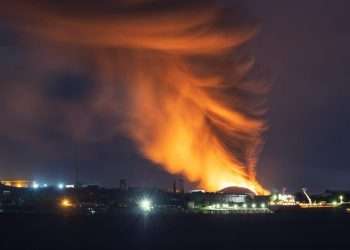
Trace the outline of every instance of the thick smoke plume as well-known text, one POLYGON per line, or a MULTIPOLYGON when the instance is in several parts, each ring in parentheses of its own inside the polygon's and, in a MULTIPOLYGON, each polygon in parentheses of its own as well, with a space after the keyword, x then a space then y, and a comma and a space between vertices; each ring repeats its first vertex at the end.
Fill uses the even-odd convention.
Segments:
POLYGON ((256 180, 255 175, 256 156, 261 144, 261 134, 265 128, 261 118, 261 108, 257 100, 261 88, 253 84, 249 77, 253 66, 253 60, 239 55, 239 48, 254 35, 254 27, 242 20, 238 13, 230 9, 222 9, 216 1, 129 0, 117 1, 55 1, 31 0, 15 1, 11 0, 4 4, 0 14, 6 22, 28 41, 40 41, 43 46, 54 47, 62 57, 74 57, 91 61, 89 71, 99 82, 94 94, 89 101, 91 108, 88 112, 115 113, 120 121, 119 132, 128 134, 144 156, 173 174, 181 174, 190 181, 205 189, 213 191, 232 185, 246 187, 258 193, 267 192, 256 180))

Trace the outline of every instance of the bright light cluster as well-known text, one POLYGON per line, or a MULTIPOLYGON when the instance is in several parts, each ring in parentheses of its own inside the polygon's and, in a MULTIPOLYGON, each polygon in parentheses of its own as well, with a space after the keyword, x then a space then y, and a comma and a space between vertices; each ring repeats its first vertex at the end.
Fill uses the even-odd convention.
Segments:
POLYGON ((145 198, 143 199, 139 202, 139 206, 141 209, 142 210, 145 212, 149 212, 151 211, 153 207, 152 202, 150 199, 145 198))
POLYGON ((244 203, 240 205, 238 204, 233 204, 231 207, 229 204, 225 203, 222 204, 218 203, 217 204, 213 204, 206 207, 205 209, 214 210, 232 210, 242 209, 247 210, 251 209, 255 210, 260 209, 266 209, 267 207, 265 203, 261 203, 260 206, 254 203, 250 204, 244 203))
POLYGON ((33 186, 34 189, 38 189, 39 188, 39 184, 37 182, 33 182, 32 188, 33 186))
POLYGON ((270 203, 272 205, 284 205, 286 206, 291 205, 295 205, 296 203, 294 195, 290 194, 275 194, 271 196, 270 203))

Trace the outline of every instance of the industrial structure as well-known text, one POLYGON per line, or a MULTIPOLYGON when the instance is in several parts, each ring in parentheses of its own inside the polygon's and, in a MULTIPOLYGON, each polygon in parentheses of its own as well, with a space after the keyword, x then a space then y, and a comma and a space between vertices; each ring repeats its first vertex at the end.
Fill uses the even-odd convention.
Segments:
POLYGON ((350 200, 350 192, 328 191, 320 195, 309 195, 305 189, 295 195, 284 193, 273 193, 267 196, 258 196, 249 190, 241 187, 229 187, 217 192, 206 192, 202 190, 195 190, 185 193, 181 181, 178 189, 175 181, 172 192, 157 189, 128 187, 126 180, 120 180, 120 188, 105 188, 94 185, 83 185, 77 186, 60 183, 51 186, 33 181, 0 181, 0 212, 33 213, 85 213, 83 214, 138 212, 147 213, 194 213, 215 214, 219 213, 226 214, 256 214, 275 213, 281 211, 312 211, 312 209, 319 211, 327 210, 349 212, 350 204, 346 201, 350 200))

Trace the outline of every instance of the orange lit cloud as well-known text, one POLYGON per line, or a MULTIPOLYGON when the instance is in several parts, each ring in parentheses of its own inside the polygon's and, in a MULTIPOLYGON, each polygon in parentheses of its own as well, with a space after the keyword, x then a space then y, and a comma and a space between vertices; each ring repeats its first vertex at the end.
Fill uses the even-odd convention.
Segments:
POLYGON ((99 89, 90 102, 93 112, 116 112, 123 122, 118 128, 119 132, 126 133, 135 141, 140 151, 146 158, 159 165, 172 174, 180 174, 189 180, 208 190, 213 191, 229 186, 237 186, 246 187, 260 193, 267 192, 255 179, 256 154, 261 144, 261 134, 264 129, 264 123, 259 116, 261 110, 251 97, 258 95, 260 86, 253 86, 249 83, 248 76, 254 65, 251 59, 239 58, 237 54, 239 47, 252 37, 255 31, 252 26, 241 22, 237 14, 223 10, 213 1, 110 1, 98 1, 53 3, 49 1, 9 1, 0 13, 12 25, 21 33, 59 47, 63 51, 74 48, 81 54, 92 58, 95 63, 94 74, 104 87, 99 89), (116 98, 107 90, 123 91, 123 98, 116 98))

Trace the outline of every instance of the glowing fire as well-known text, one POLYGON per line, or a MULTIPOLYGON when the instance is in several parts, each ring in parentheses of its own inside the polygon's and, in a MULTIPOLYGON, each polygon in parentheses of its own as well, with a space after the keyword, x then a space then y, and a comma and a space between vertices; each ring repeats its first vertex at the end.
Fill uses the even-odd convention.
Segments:
MULTIPOLYGON (((268 192, 255 180, 256 151, 260 144, 260 136, 264 128, 264 123, 258 117, 256 107, 246 100, 244 96, 256 94, 257 87, 252 87, 247 79, 253 65, 252 60, 239 59, 235 54, 238 46, 248 40, 254 33, 252 27, 230 20, 234 13, 220 8, 215 1, 204 1, 198 4, 193 1, 152 1, 125 1, 116 2, 89 4, 79 9, 74 2, 67 6, 62 4, 61 8, 53 8, 48 4, 43 4, 40 9, 29 1, 20 1, 16 4, 10 3, 2 14, 12 17, 18 29, 49 41, 75 47, 83 53, 88 48, 96 58, 98 65, 96 75, 107 82, 114 82, 116 88, 125 94, 121 100, 114 99, 117 112, 123 120, 122 130, 127 132, 136 143, 145 157, 158 164, 172 174, 181 174, 189 180, 210 191, 215 191, 228 186, 246 187, 258 193, 268 192), (106 47, 115 51, 111 53, 105 53, 106 47)), ((96 97, 96 103, 100 104, 103 97, 96 97)), ((97 113, 101 106, 95 104, 97 113)), ((101 80, 101 85, 109 85, 101 80)))
POLYGON ((170 173, 177 174, 181 173, 193 182, 199 182, 199 186, 211 191, 215 191, 228 186, 237 186, 246 187, 259 193, 265 191, 253 178, 249 178, 247 168, 226 148, 214 131, 214 126, 227 136, 235 137, 235 135, 245 137, 256 136, 260 131, 262 124, 258 121, 248 118, 236 111, 225 106, 218 100, 211 98, 208 92, 197 86, 204 81, 187 72, 182 70, 186 65, 170 61, 162 63, 161 72, 156 72, 145 63, 144 74, 140 69, 132 82, 137 83, 130 95, 137 95, 129 99, 135 102, 131 106, 135 112, 131 112, 130 122, 127 126, 128 131, 137 142, 143 152, 148 158, 166 168, 170 173), (161 87, 158 78, 162 81, 161 87))

